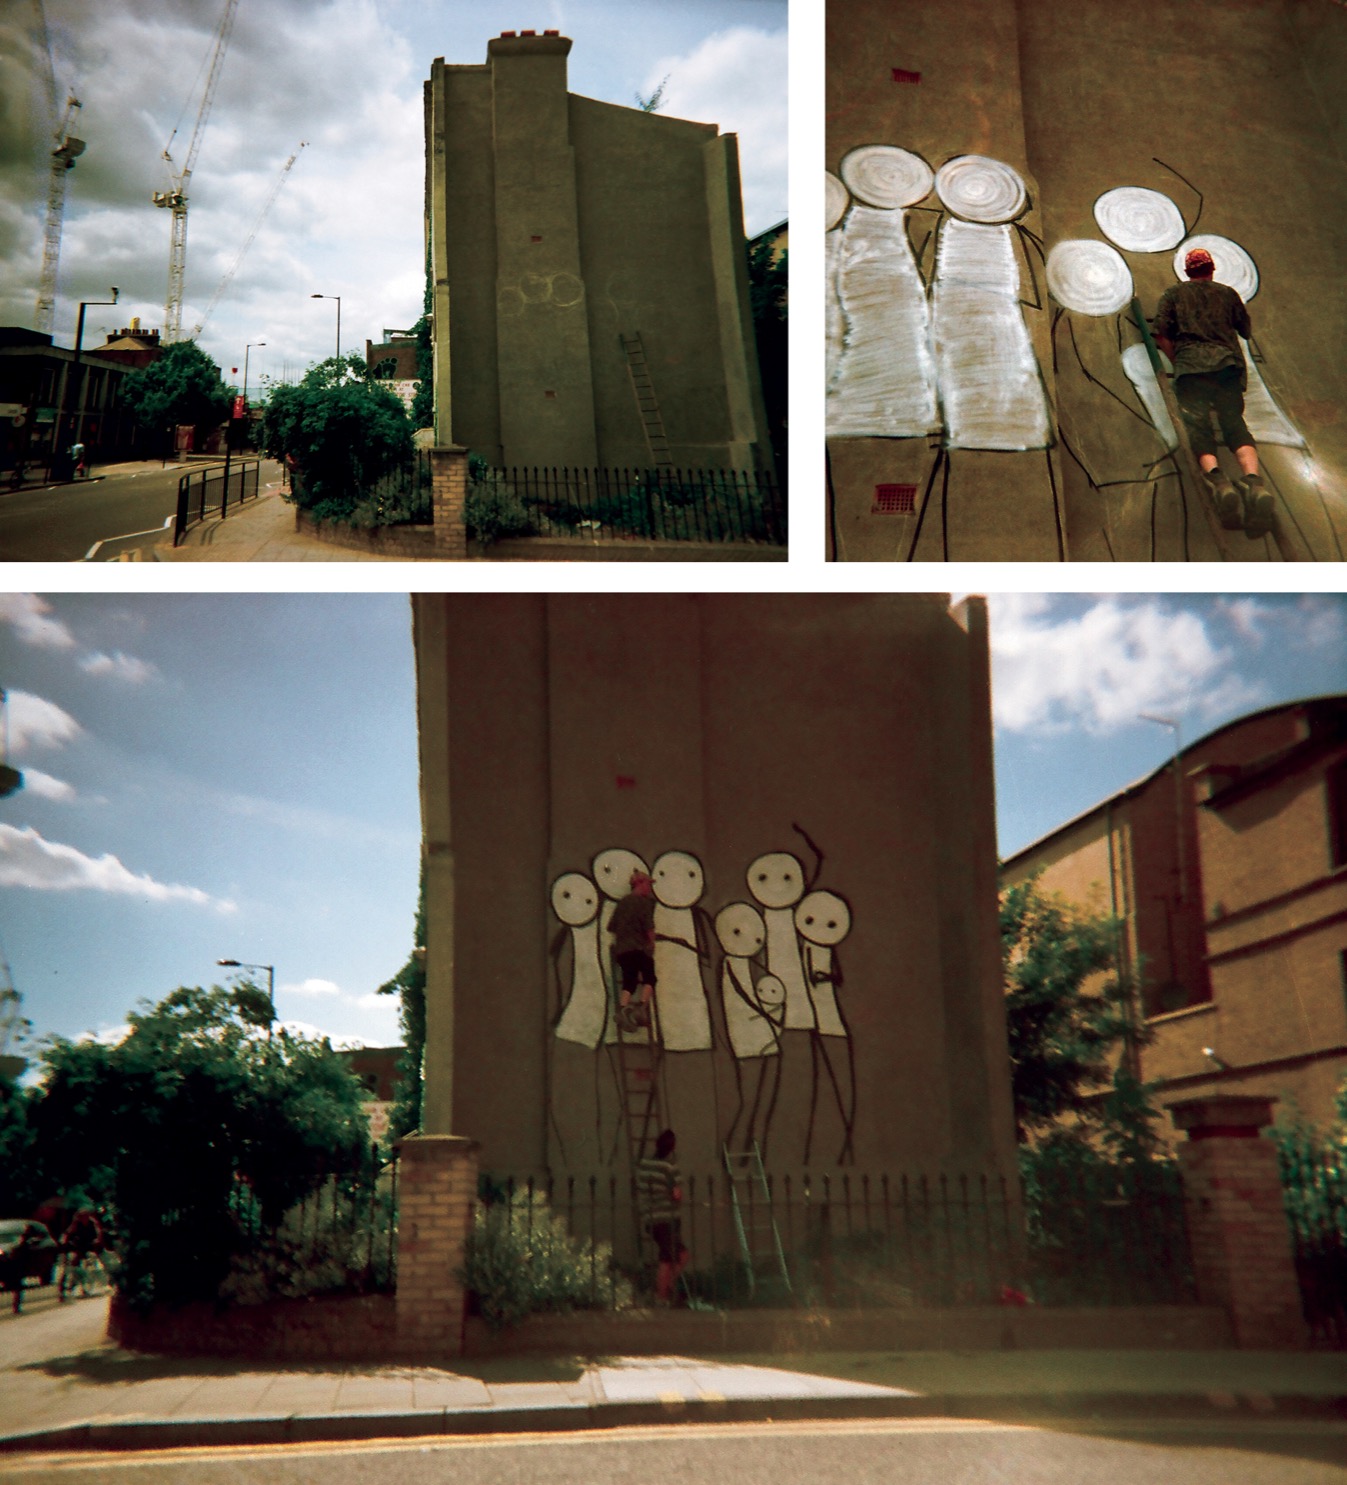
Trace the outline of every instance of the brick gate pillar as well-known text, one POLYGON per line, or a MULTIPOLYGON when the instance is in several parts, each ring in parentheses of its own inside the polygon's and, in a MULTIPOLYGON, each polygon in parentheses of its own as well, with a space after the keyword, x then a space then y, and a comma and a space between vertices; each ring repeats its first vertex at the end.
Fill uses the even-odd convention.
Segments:
POLYGON ((1167 1104, 1176 1126, 1189 1136, 1177 1152, 1183 1179, 1199 1302, 1222 1304, 1230 1314, 1237 1344, 1243 1349, 1294 1349, 1307 1345, 1289 1223, 1286 1216, 1275 1147, 1260 1132, 1272 1122, 1273 1096, 1211 1095, 1167 1104))
POLYGON ((478 1145, 470 1139, 449 1135, 409 1136, 400 1142, 396 1307, 399 1350, 424 1357, 451 1357, 462 1353, 464 1322, 464 1288, 454 1274, 463 1261, 464 1245, 471 1230, 477 1193, 478 1145))
POLYGON ((447 560, 465 560, 467 556, 467 536, 464 521, 464 507, 468 485, 467 448, 457 445, 436 446, 430 450, 432 483, 433 527, 433 548, 435 557, 447 560))

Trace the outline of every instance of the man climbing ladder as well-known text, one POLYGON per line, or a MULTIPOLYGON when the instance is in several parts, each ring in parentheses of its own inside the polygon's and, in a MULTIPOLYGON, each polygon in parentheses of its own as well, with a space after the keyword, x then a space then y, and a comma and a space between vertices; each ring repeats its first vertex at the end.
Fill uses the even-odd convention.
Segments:
POLYGON ((1274 502, 1260 476, 1257 449, 1243 416, 1247 372, 1240 338, 1251 336, 1251 324, 1245 302, 1233 288, 1214 281, 1215 262, 1208 251, 1198 248, 1187 253, 1184 267, 1190 281, 1173 285, 1162 295, 1152 326, 1155 341, 1173 364, 1174 390, 1192 448, 1212 492, 1222 526, 1229 531, 1243 529, 1249 539, 1261 538, 1273 528, 1274 502), (1210 420, 1215 413, 1225 445, 1233 450, 1241 471, 1242 496, 1220 468, 1210 420))
POLYGON ((613 936, 613 956, 621 975, 620 1001, 617 1013, 618 1027, 628 1033, 650 1023, 650 1003, 655 987, 655 976, 653 952, 655 943, 653 884, 650 875, 638 870, 631 873, 629 893, 616 904, 609 923, 609 931, 613 936), (633 997, 639 986, 641 994, 640 1004, 633 1005, 633 997))

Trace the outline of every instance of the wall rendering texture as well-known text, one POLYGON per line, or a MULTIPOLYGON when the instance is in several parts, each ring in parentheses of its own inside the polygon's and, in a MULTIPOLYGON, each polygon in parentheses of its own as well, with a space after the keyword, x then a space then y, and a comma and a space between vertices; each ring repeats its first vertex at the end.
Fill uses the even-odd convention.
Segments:
POLYGON ((524 33, 491 39, 485 65, 448 65, 436 58, 425 90, 427 235, 433 282, 437 440, 467 446, 494 464, 647 468, 660 461, 651 445, 663 438, 675 467, 752 468, 770 464, 749 302, 736 137, 707 124, 668 118, 571 95, 567 90, 568 37, 524 33))
POLYGON ((630 1156, 618 1083, 627 1049, 614 1024, 607 919, 638 864, 655 876, 657 1116, 677 1128, 681 1161, 691 1169, 714 1170, 723 1145, 761 1144, 772 1168, 1005 1169, 1014 1157, 1000 976, 985 607, 976 599, 952 611, 940 596, 416 596, 415 609, 428 884, 426 1131, 467 1135, 481 1143, 483 1167, 497 1172, 622 1173, 630 1156))

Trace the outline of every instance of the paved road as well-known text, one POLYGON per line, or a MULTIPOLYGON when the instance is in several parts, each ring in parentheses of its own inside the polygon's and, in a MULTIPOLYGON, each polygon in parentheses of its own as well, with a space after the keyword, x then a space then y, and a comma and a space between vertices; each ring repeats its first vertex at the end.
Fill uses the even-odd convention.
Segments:
MULTIPOLYGON (((111 560, 139 547, 152 545, 176 510, 177 485, 183 469, 146 464, 129 469, 116 469, 102 478, 85 482, 0 495, 0 561, 81 561, 101 541, 95 560, 111 560), (114 541, 135 534, 140 541, 114 541)), ((275 465, 263 464, 261 475, 263 482, 279 476, 275 465)))
POLYGON ((306 1485, 316 1478, 333 1485, 534 1485, 687 1485, 691 1479, 734 1480, 737 1485, 1063 1485, 1340 1485, 1347 1480, 1347 1425, 1337 1423, 1245 1424, 1237 1435, 1225 1428, 1195 1423, 1112 1427, 1107 1435, 967 1420, 925 1419, 645 1427, 555 1435, 492 1436, 465 1440, 283 1445, 257 1449, 172 1450, 155 1453, 14 1457, 0 1462, 0 1480, 20 1482, 158 1482, 187 1485, 265 1481, 269 1485, 306 1485))

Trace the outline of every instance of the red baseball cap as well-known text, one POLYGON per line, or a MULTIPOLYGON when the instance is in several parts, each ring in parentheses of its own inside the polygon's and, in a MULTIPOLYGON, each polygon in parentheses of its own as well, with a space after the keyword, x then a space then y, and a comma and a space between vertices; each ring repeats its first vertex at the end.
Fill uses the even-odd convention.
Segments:
POLYGON ((1205 272, 1209 270, 1214 270, 1214 261, 1210 252, 1201 248, 1195 248, 1186 255, 1185 262, 1185 271, 1190 275, 1196 272, 1205 272))

